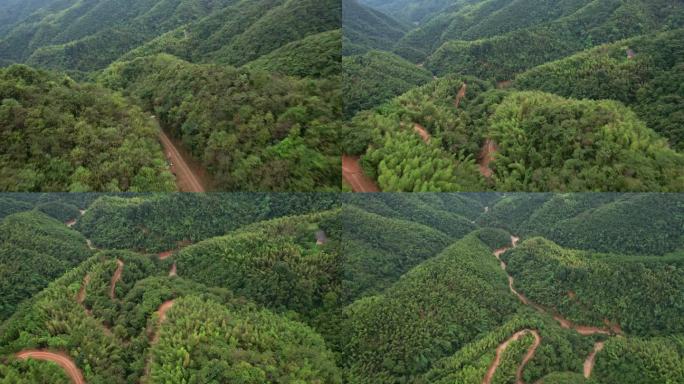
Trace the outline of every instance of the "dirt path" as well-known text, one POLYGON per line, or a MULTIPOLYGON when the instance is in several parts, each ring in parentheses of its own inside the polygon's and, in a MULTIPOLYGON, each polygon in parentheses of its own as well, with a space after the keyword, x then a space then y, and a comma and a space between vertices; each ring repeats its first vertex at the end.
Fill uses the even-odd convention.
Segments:
POLYGON ((90 239, 86 239, 86 243, 89 249, 92 250, 96 250, 97 248, 93 246, 92 241, 90 239))
POLYGON ((509 88, 512 84, 512 81, 510 80, 503 80, 505 81, 501 81, 497 82, 496 87, 498 89, 505 89, 509 88))
POLYGON ((462 100, 465 97, 467 89, 467 84, 464 82, 458 93, 456 98, 454 102, 455 107, 457 108, 459 107, 462 100))
POLYGON ((78 219, 74 219, 70 220, 66 222, 65 223, 66 226, 70 228, 74 226, 76 224, 77 220, 78 219))
POLYGON ((175 262, 172 265, 172 266, 169 273, 169 277, 173 277, 177 276, 177 266, 175 262))
POLYGON ((594 367, 596 354, 601 351, 604 347, 605 343, 603 342, 596 342, 593 350, 590 354, 585 361, 583 367, 583 372, 585 379, 590 377, 594 367))
POLYGON ((380 192, 380 190, 376 183, 371 179, 363 174, 363 171, 360 164, 360 158, 358 157, 343 155, 342 160, 342 168, 344 180, 351 185, 353 192, 380 192))
POLYGON ((54 362, 63 368, 74 384, 86 384, 82 373, 71 359, 70 357, 63 353, 58 353, 39 350, 25 350, 16 354, 17 358, 24 360, 31 358, 32 359, 54 362))
POLYGON ((160 260, 164 260, 172 256, 175 251, 176 250, 172 250, 168 251, 162 252, 158 254, 160 260))
POLYGON ((493 175, 493 172, 489 166, 489 165, 494 159, 494 155, 498 148, 493 140, 487 139, 483 146, 480 154, 478 163, 480 172, 484 177, 489 178, 493 175))
POLYGON ((201 182, 199 177, 194 173, 173 143, 163 130, 160 130, 160 140, 167 156, 172 165, 171 168, 172 172, 176 175, 176 184, 180 192, 205 192, 205 189, 201 182))
POLYGON ((111 299, 115 299, 115 290, 116 284, 121 278, 124 266, 125 265, 123 261, 117 259, 117 268, 114 273, 111 280, 110 287, 110 297, 111 299))
POLYGON ((414 126, 414 131, 420 135, 422 139, 425 143, 429 143, 431 139, 430 135, 427 131, 421 124, 415 123, 414 126))
POLYGON ((85 274, 82 284, 82 285, 76 297, 76 299, 77 303, 82 305, 85 299, 87 285, 90 283, 91 278, 89 274, 85 274))
POLYGON ((522 375, 524 368, 529 361, 533 358, 535 353, 541 342, 541 337, 536 330, 525 329, 517 332, 507 340, 497 347, 495 359, 490 366, 482 382, 484 384, 490 384, 501 362, 502 355, 510 344, 512 342, 518 340, 527 334, 532 334, 534 337, 534 341, 528 350, 521 363, 516 370, 516 384, 523 384, 522 375))

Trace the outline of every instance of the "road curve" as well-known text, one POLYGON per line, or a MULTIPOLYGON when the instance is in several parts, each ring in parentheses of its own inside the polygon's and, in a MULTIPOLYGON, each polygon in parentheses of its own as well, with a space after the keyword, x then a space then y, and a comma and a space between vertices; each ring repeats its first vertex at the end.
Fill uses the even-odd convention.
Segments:
POLYGON ((364 174, 360 164, 360 157, 342 155, 342 168, 344 180, 351 185, 353 192, 380 192, 379 188, 375 182, 364 174))
POLYGON ((583 373, 585 378, 590 378, 595 362, 595 358, 598 352, 599 352, 605 347, 605 342, 601 341, 595 343, 593 351, 590 354, 585 361, 583 367, 583 373))
POLYGON ((534 338, 533 344, 531 345, 516 371, 516 384, 523 384, 522 375, 524 368, 529 361, 533 358, 535 353, 541 342, 541 337, 536 330, 525 329, 517 332, 497 347, 495 358, 488 370, 482 382, 484 384, 490 384, 501 362, 502 355, 510 344, 511 342, 519 340, 522 337, 527 334, 532 334, 534 338))
POLYGON ((430 142, 431 138, 430 134, 427 131, 421 124, 415 123, 414 126, 414 131, 420 135, 422 139, 426 144, 430 142))
POLYGON ((116 284, 121 278, 124 266, 124 262, 120 260, 117 259, 117 268, 114 273, 111 280, 110 287, 110 297, 111 299, 115 299, 115 290, 116 284))
POLYGON ((71 359, 66 354, 37 350, 25 350, 16 354, 17 358, 24 360, 31 358, 32 359, 47 361, 53 362, 61 366, 74 384, 86 384, 82 373, 71 359))
POLYGON ((205 190, 199 179, 188 165, 176 147, 163 130, 160 130, 160 140, 166 154, 173 164, 172 168, 176 175, 176 181, 178 188, 181 192, 205 192, 205 190))

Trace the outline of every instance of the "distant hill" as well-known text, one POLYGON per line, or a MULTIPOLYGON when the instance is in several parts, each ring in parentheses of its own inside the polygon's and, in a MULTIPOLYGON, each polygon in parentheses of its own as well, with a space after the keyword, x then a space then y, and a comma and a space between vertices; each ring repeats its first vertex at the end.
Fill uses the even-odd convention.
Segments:
POLYGON ((344 36, 347 41, 344 47, 343 54, 360 53, 373 49, 390 50, 394 43, 402 37, 409 29, 408 25, 400 22, 387 15, 363 5, 356 0, 343 0, 342 4, 343 8, 343 16, 342 20, 344 33, 344 36))

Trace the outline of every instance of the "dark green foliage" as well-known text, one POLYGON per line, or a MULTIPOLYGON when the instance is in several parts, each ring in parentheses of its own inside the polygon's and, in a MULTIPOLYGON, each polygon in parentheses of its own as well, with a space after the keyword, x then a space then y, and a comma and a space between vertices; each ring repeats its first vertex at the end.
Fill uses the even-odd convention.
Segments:
POLYGON ((159 55, 113 65, 101 77, 102 83, 117 89, 123 89, 141 102, 145 109, 154 111, 167 132, 178 138, 194 157, 200 160, 214 178, 216 190, 262 191, 266 190, 291 191, 334 190, 340 186, 340 163, 337 140, 340 112, 338 80, 301 80, 273 75, 264 72, 211 65, 194 65, 167 55, 159 55))
POLYGON ((342 253, 344 261, 343 294, 345 301, 366 295, 381 293, 410 269, 438 253, 449 244, 449 238, 441 232, 414 222, 384 217, 363 211, 353 206, 345 206, 340 219, 344 233, 342 253))
POLYGON ((168 172, 157 137, 157 129, 142 112, 119 96, 98 86, 88 84, 80 85, 67 77, 35 70, 21 64, 0 70, 0 124, 3 128, 0 137, 0 191, 70 191, 75 192, 98 191, 170 191, 174 189, 172 175, 168 172))
POLYGON ((223 287, 275 310, 291 310, 308 315, 318 308, 334 303, 339 295, 339 254, 335 245, 338 239, 330 238, 328 243, 317 245, 315 235, 321 221, 330 221, 333 211, 309 216, 288 217, 249 226, 229 235, 204 241, 183 250, 175 257, 179 267, 189 279, 199 277, 197 281, 210 286, 223 287))
POLYGON ((342 37, 341 30, 334 30, 309 36, 281 47, 245 65, 248 69, 267 71, 273 73, 278 73, 290 76, 321 78, 337 76, 341 73, 341 45, 342 37))
POLYGON ((38 66, 66 70, 91 71, 105 67, 133 48, 165 32, 208 15, 230 4, 233 0, 220 0, 208 2, 195 0, 162 0, 156 1, 98 0, 89 2, 61 1, 62 5, 47 7, 37 11, 27 20, 16 25, 0 39, 0 57, 21 62, 25 61, 38 66))
POLYGON ((478 223, 483 226, 490 226, 503 228, 517 235, 522 227, 525 221, 554 195, 541 193, 519 193, 505 195, 491 206, 486 209, 486 213, 478 219, 478 223))
POLYGON ((488 246, 493 250, 499 249, 511 245, 511 237, 510 233, 505 230, 498 228, 483 228, 477 231, 477 235, 480 241, 481 241, 488 246))
MULTIPOLYGON (((452 40, 446 42, 430 56, 426 66, 439 73, 455 73, 499 80, 510 80, 516 74, 530 68, 600 44, 660 30, 664 28, 682 26, 684 8, 681 4, 665 0, 648 1, 636 0, 626 2, 618 0, 595 0, 570 15, 547 23, 484 39, 472 41, 452 40)), ((524 13, 521 17, 529 17, 524 13)))
POLYGON ((343 57, 343 68, 344 72, 343 87, 345 117, 351 117, 361 110, 369 109, 405 92, 412 88, 429 82, 432 78, 431 73, 391 53, 378 51, 371 51, 361 55, 343 57))
POLYGON ((0 365, 0 375, 3 383, 14 384, 30 384, 43 382, 47 382, 57 384, 67 384, 72 383, 61 368, 55 364, 30 359, 26 361, 14 361, 7 365, 0 365))
POLYGON ((65 222, 70 220, 75 219, 80 216, 80 212, 77 206, 58 200, 59 201, 52 201, 40 204, 36 206, 37 210, 46 214, 60 221, 65 222))
POLYGON ((643 36, 598 47, 555 62, 549 63, 532 69, 516 77, 515 86, 525 89, 535 89, 575 98, 608 99, 618 100, 633 108, 637 115, 645 121, 648 126, 668 139, 672 146, 681 150, 684 144, 684 116, 681 111, 684 95, 680 87, 684 78, 684 48, 681 43, 684 38, 684 29, 678 29, 674 31, 643 36), (631 49, 636 55, 630 59, 627 51, 631 49))
POLYGON ((470 235, 449 247, 438 256, 423 263, 406 274, 395 284, 380 295, 363 298, 345 309, 343 332, 348 335, 343 350, 343 363, 349 370, 351 381, 357 383, 386 383, 409 382, 429 369, 431 362, 452 354, 474 339, 480 333, 492 330, 503 323, 506 317, 514 313, 516 305, 515 300, 507 291, 506 280, 489 248, 478 240, 476 236, 470 235))
POLYGON ((611 252, 631 254, 650 254, 661 255, 682 247, 684 239, 684 218, 681 213, 684 212, 684 194, 638 194, 636 195, 625 195, 613 202, 582 213, 573 218, 557 223, 547 235, 550 239, 564 246, 573 248, 590 249, 601 252, 611 252))
POLYGON ((4 197, 0 197, 0 219, 1 219, 11 214, 29 210, 33 208, 33 205, 27 202, 22 201, 4 197))
POLYGON ((86 259, 92 253, 87 249, 85 237, 76 232, 67 228, 64 224, 37 211, 31 211, 10 215, 0 221, 0 293, 0 320, 3 320, 13 313, 19 303, 35 294, 71 267, 86 259))
POLYGON ((401 38, 408 29, 406 25, 395 20, 391 17, 361 4, 356 0, 342 0, 342 7, 343 12, 342 23, 344 30, 345 44, 342 52, 344 56, 353 53, 361 53, 368 50, 377 49, 389 51, 393 44, 401 38))
POLYGON ((87 236, 97 246, 103 248, 140 250, 150 252, 159 252, 171 250, 215 236, 223 235, 241 226, 269 218, 300 214, 333 208, 337 206, 337 197, 332 194, 300 194, 215 193, 211 194, 179 194, 145 195, 130 197, 103 196, 91 205, 86 213, 76 224, 76 228, 87 236))
POLYGON ((411 23, 417 24, 433 15, 451 7, 456 9, 469 1, 467 0, 362 0, 362 3, 375 8, 411 23))
POLYGON ((515 279, 515 287, 535 303, 554 309, 576 324, 602 326, 606 320, 613 324, 619 324, 626 333, 651 336, 682 333, 684 329, 684 318, 678 315, 684 311, 684 297, 678 293, 684 289, 684 260, 681 252, 661 258, 655 257, 632 257, 594 254, 583 251, 576 251, 564 249, 543 238, 532 238, 502 256, 508 264, 507 270, 515 279))

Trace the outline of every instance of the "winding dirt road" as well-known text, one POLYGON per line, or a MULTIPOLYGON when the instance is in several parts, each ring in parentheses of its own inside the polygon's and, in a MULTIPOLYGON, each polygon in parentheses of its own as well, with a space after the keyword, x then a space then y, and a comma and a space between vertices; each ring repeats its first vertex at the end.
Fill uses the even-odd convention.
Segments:
POLYGON ((414 131, 420 135, 422 139, 426 144, 430 142, 431 138, 430 134, 427 131, 421 124, 415 123, 414 126, 414 131))
POLYGON ((352 156, 342 155, 342 165, 343 177, 346 182, 350 184, 353 192, 380 192, 379 188, 375 182, 364 174, 360 164, 360 158, 356 156, 352 156))
MULTIPOLYGON (((614 333, 620 335, 621 331, 619 324, 611 324, 607 319, 603 321, 606 323, 607 328, 601 328, 593 326, 588 326, 576 325, 572 322, 564 318, 559 313, 553 313, 552 316, 558 322, 562 328, 571 329, 582 335, 588 335, 601 334, 610 335, 614 333)), ((514 285, 514 278, 506 271, 507 265, 500 256, 508 250, 515 247, 520 239, 511 235, 511 246, 500 248, 492 252, 500 263, 501 268, 506 272, 509 282, 509 288, 512 293, 516 295, 523 304, 531 306, 541 313, 547 314, 549 311, 539 305, 532 302, 524 295, 515 290, 514 285)), ((500 362, 500 355, 507 346, 510 341, 515 340, 521 337, 521 333, 530 332, 538 333, 536 331, 524 330, 517 333, 498 347, 496 357, 483 381, 483 384, 489 384, 500 362)), ((584 377, 587 378, 591 375, 595 361, 596 354, 602 350, 604 346, 604 342, 600 341, 595 344, 594 349, 587 358, 584 363, 584 377)), ((516 377, 516 384, 523 384, 521 379, 522 370, 527 362, 532 358, 541 339, 537 333, 535 344, 528 352, 518 369, 516 377)))
POLYGON ((535 340, 528 350, 521 363, 516 370, 516 384, 523 384, 522 375, 524 368, 534 355, 541 342, 541 337, 536 330, 525 329, 517 332, 507 340, 497 347, 495 359, 490 366, 482 382, 484 384, 490 384, 501 362, 502 355, 510 344, 512 342, 518 340, 527 334, 532 334, 535 340))
POLYGON ((125 265, 123 261, 117 259, 117 268, 114 273, 111 280, 110 287, 110 297, 111 299, 115 299, 115 290, 116 284, 121 278, 124 266, 125 265))
POLYGON ((168 276, 170 277, 174 277, 177 276, 177 266, 175 262, 173 263, 168 276))
POLYGON ((171 170, 176 176, 176 184, 180 192, 205 192, 205 189, 199 178, 188 165, 184 158, 164 131, 160 129, 160 140, 168 159, 172 162, 171 170))
POLYGON ((466 95, 467 88, 467 84, 464 82, 457 95, 454 102, 455 107, 458 108, 461 102, 466 95))
POLYGON ((40 350, 25 350, 16 354, 17 358, 24 360, 31 358, 32 359, 47 361, 53 362, 61 366, 74 384, 86 384, 82 373, 68 355, 61 353, 52 352, 40 350))

